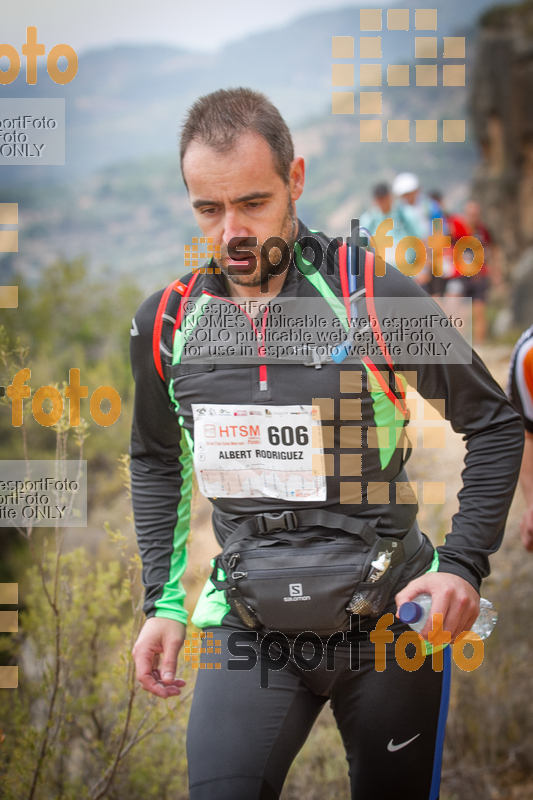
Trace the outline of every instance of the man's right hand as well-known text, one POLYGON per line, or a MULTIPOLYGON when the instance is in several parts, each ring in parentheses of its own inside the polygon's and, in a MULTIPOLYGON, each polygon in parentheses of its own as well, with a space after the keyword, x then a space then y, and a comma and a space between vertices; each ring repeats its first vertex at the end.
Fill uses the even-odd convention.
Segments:
POLYGON ((160 617, 152 617, 146 620, 132 651, 136 669, 137 679, 144 689, 159 697, 166 698, 179 695, 186 681, 175 678, 177 658, 185 637, 186 628, 184 624, 174 620, 160 617))

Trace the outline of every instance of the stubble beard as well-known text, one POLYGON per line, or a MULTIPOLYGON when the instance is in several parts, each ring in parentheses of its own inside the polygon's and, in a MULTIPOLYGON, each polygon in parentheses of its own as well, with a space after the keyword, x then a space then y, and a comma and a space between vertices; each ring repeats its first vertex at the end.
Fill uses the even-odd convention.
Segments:
MULTIPOLYGON (((278 275, 279 265, 273 265, 267 260, 259 259, 261 262, 259 272, 257 269, 251 274, 229 274, 228 268, 219 263, 220 268, 225 277, 235 285, 240 285, 248 287, 256 287, 266 283, 268 285, 268 277, 278 275)), ((292 257, 293 250, 296 239, 297 227, 297 219, 293 208, 292 201, 289 199, 285 216, 281 224, 281 233, 278 235, 285 240, 288 246, 292 257), (290 226, 290 234, 283 235, 284 231, 290 226)))

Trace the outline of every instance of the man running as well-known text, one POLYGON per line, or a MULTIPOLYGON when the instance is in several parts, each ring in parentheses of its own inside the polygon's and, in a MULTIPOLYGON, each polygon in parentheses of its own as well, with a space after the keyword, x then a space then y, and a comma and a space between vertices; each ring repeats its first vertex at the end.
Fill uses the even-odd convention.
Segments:
MULTIPOLYGON (((288 546, 296 535, 316 528, 328 542, 338 529, 361 530, 366 522, 378 535, 400 541, 407 558, 402 578, 383 611, 396 613, 397 605, 427 591, 453 640, 478 616, 480 582, 489 572, 488 557, 499 548, 518 473, 523 443, 521 419, 475 353, 453 329, 449 334, 454 348, 469 356, 460 363, 394 363, 394 371, 377 375, 371 362, 350 354, 325 357, 302 348, 299 360, 267 360, 265 346, 269 315, 276 322, 282 302, 302 302, 310 317, 319 303, 344 324, 366 291, 368 303, 381 304, 378 318, 385 327, 407 300, 445 324, 444 314, 414 281, 390 267, 381 278, 361 269, 347 297, 346 252, 321 232, 311 231, 297 218, 295 205, 304 190, 305 161, 294 153, 290 132, 276 108, 260 92, 233 88, 200 98, 187 113, 181 136, 182 172, 204 249, 221 247, 221 254, 165 292, 154 293, 138 310, 132 330, 131 353, 136 389, 131 452, 132 498, 146 594, 144 608, 147 618, 133 651, 139 680, 145 689, 162 698, 179 694, 184 682, 175 678, 177 657, 184 641, 187 616, 181 579, 185 569, 194 465, 200 489, 212 500, 214 532, 221 547, 246 526, 281 529, 288 546), (443 546, 435 550, 416 524, 417 501, 404 468, 405 456, 394 435, 407 421, 395 375, 416 371, 417 388, 465 437, 467 450, 459 508, 443 546), (223 327, 224 338, 239 334, 255 359, 184 358, 189 342, 199 342, 223 327), (251 443, 268 426, 269 442, 234 445, 245 433, 251 443), (319 438, 309 436, 319 408, 319 438), (303 466, 315 458, 321 463, 314 472, 303 466), (302 470, 281 457, 302 459, 302 470), (326 257, 321 269, 312 267, 321 254, 326 257)), ((309 647, 293 652, 281 670, 276 649, 261 653, 261 636, 269 630, 251 630, 249 611, 208 580, 192 619, 218 646, 205 649, 194 692, 187 743, 191 800, 272 800, 279 796, 290 766, 325 702, 330 701, 346 750, 353 797, 362 800, 435 800, 438 796, 450 669, 450 647, 444 649, 444 669, 433 671, 430 657, 414 672, 398 666, 392 644, 386 645, 386 668, 377 668, 373 640, 377 618, 356 615, 359 658, 355 664, 341 632, 333 671, 324 661, 309 669, 309 647), (261 680, 269 672, 268 689, 261 680)), ((284 589, 290 599, 310 599, 297 582, 284 589)), ((257 577, 272 547, 257 547, 257 577)), ((385 635, 396 638, 408 628, 396 619, 385 635)), ((365 262, 365 251, 352 246, 352 264, 365 262)), ((286 602, 287 609, 305 609, 305 602, 286 602)), ((265 605, 250 609, 265 617, 265 605)), ((325 566, 323 581, 332 581, 325 566)))

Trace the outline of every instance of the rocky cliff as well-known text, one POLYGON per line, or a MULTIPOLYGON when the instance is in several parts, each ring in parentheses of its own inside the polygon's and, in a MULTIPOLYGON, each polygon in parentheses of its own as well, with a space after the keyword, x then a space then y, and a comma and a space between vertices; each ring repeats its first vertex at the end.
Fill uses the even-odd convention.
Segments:
POLYGON ((485 219, 503 249, 508 273, 513 289, 513 310, 516 323, 522 325, 533 323, 533 0, 521 4, 497 7, 486 13, 481 19, 472 87, 471 107, 475 133, 481 148, 481 161, 475 175, 473 191, 482 204, 485 219))

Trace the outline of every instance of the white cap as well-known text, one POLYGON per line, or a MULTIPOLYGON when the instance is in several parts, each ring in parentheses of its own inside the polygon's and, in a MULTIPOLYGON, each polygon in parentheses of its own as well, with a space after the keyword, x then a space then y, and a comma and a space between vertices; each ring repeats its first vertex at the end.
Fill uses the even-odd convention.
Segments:
POLYGON ((418 189, 420 185, 416 174, 405 172, 397 175, 393 182, 392 187, 393 194, 399 197, 418 189))

